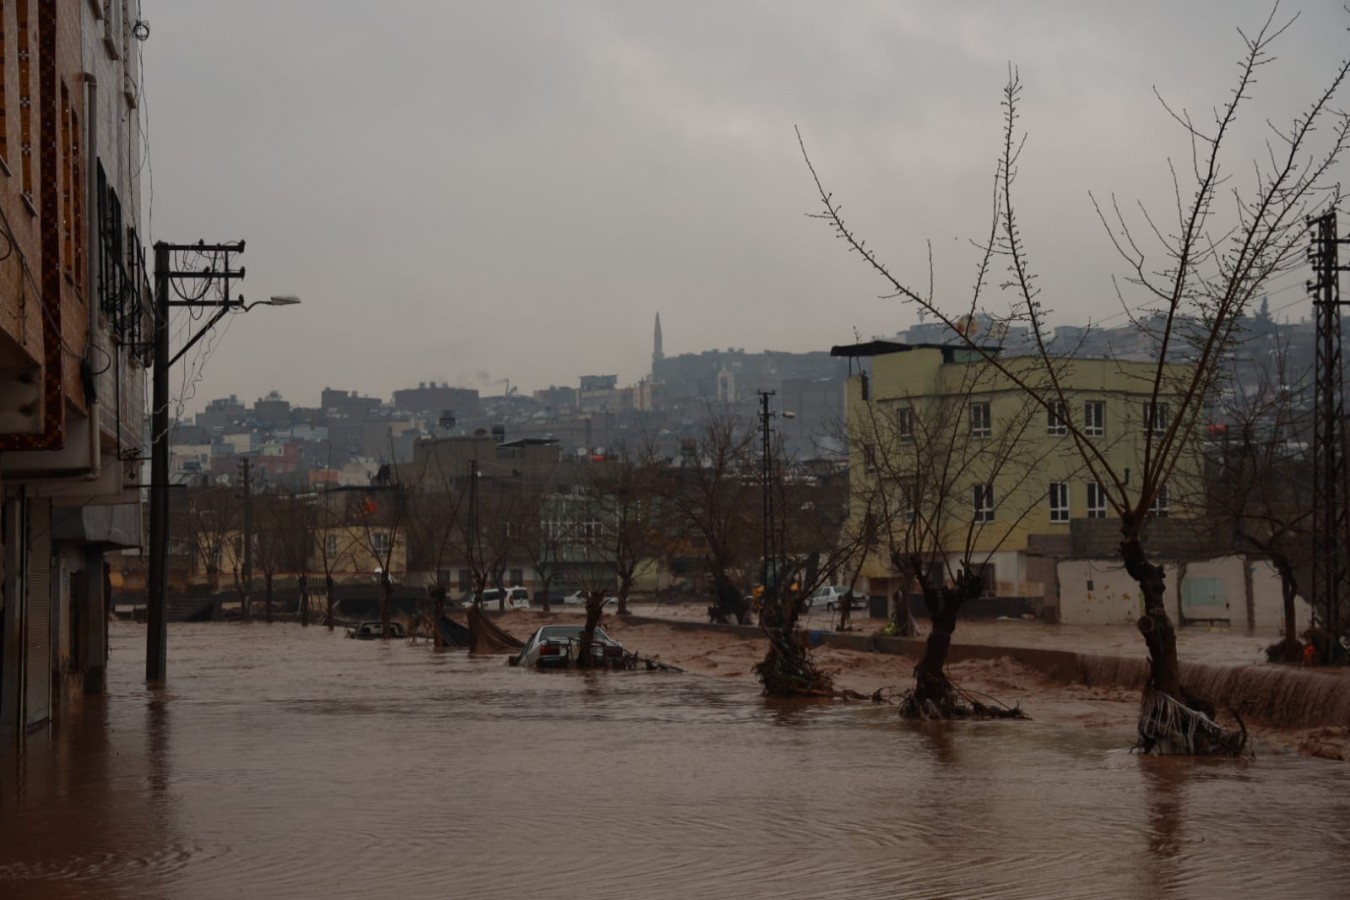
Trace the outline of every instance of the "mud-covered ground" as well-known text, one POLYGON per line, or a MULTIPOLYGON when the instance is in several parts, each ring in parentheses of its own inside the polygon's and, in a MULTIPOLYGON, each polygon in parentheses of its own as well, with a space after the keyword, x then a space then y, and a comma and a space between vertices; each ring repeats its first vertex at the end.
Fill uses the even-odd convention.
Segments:
MULTIPOLYGON (((1134 742, 1139 692, 1129 687, 1092 687, 1055 681, 1006 657, 998 660, 971 660, 950 665, 949 674, 962 689, 1020 707, 1037 721, 1094 729, 1118 736, 1124 747, 1134 742)), ((607 611, 602 626, 629 649, 702 676, 754 680, 752 666, 763 658, 767 642, 714 631, 681 629, 666 624, 635 624, 607 611)), ((1144 647, 1134 629, 1106 626, 1057 626, 1034 623, 983 620, 959 624, 956 643, 1042 647, 1118 656, 1144 655, 1144 647)), ((836 686, 870 696, 879 691, 892 696, 911 686, 914 658, 845 650, 822 646, 813 651, 822 667, 834 673, 836 686)), ((1340 726, 1300 729, 1275 729, 1248 720, 1258 753, 1293 753, 1350 761, 1350 728, 1340 726)), ((1184 629, 1178 643, 1183 660, 1232 665, 1259 664, 1267 637, 1223 630, 1184 629)), ((507 631, 523 638, 548 619, 582 620, 579 612, 571 610, 545 613, 533 610, 506 613, 496 620, 507 631)), ((701 604, 654 607, 639 605, 634 611, 644 618, 654 616, 673 620, 706 621, 701 604)), ((837 619, 818 613, 804 622, 807 629, 837 626, 837 619)), ((865 633, 877 630, 883 623, 857 616, 852 629, 865 633)))

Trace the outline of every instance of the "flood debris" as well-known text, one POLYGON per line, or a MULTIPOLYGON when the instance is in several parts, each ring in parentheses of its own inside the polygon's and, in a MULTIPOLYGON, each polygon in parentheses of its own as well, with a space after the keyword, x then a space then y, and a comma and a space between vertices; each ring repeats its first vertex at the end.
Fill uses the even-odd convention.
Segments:
POLYGON ((1236 709, 1233 714, 1238 724, 1238 730, 1225 729, 1215 721, 1215 710, 1195 697, 1182 702, 1151 686, 1144 691, 1139 718, 1137 752, 1159 755, 1196 755, 1236 757, 1252 755, 1247 729, 1236 709))
POLYGON ((1029 719, 1028 715, 1017 705, 1010 707, 994 698, 983 695, 984 702, 975 694, 959 687, 940 671, 934 674, 916 666, 915 673, 916 687, 900 695, 900 716, 905 719, 923 721, 939 719, 972 718, 1029 719))
POLYGON ((783 629, 766 627, 764 631, 770 643, 769 650, 764 659, 754 666, 754 671, 761 682, 765 694, 780 697, 803 696, 836 697, 832 673, 817 667, 807 647, 805 632, 798 628, 783 629))
POLYGON ((474 604, 467 609, 469 639, 468 646, 471 652, 477 654, 516 654, 524 647, 525 642, 502 629, 483 612, 480 604, 474 604))

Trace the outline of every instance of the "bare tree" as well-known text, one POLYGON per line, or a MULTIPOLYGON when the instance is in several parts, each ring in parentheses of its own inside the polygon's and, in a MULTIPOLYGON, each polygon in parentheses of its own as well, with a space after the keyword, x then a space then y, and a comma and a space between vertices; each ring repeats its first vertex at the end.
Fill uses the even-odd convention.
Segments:
POLYGON ((659 469, 653 448, 647 447, 638 453, 622 450, 600 462, 591 463, 591 488, 596 501, 595 516, 600 525, 600 534, 597 545, 612 567, 618 614, 626 616, 631 591, 639 564, 657 554, 659 546, 659 522, 655 500, 659 469))
POLYGON ((747 622, 749 610, 740 576, 740 568, 756 556, 757 536, 758 485, 755 430, 728 416, 711 416, 701 437, 690 446, 680 464, 666 468, 657 488, 668 533, 689 540, 700 548, 710 576, 715 599, 709 616, 719 622, 747 622))
POLYGON ((1294 366, 1285 344, 1275 335, 1260 335, 1245 344, 1241 366, 1250 375, 1227 391, 1221 407, 1224 422, 1213 427, 1204 446, 1206 469, 1206 503, 1212 518, 1230 523, 1236 549, 1269 560, 1280 578, 1284 620, 1283 639, 1267 649, 1272 661, 1301 662, 1304 648, 1297 634, 1296 602, 1301 589, 1300 574, 1310 570, 1313 538, 1312 458, 1305 438, 1314 426, 1309 409, 1299 401, 1312 393, 1310 366, 1294 366))
POLYGON ((405 548, 406 540, 402 533, 407 524, 408 508, 408 487, 399 480, 396 469, 385 465, 369 487, 357 494, 352 494, 348 505, 349 521, 355 523, 352 529, 360 544, 362 554, 374 563, 380 594, 380 616, 382 624, 382 639, 389 638, 394 578, 394 565, 398 552, 405 548))
POLYGON ((331 631, 335 626, 335 573, 342 570, 343 564, 352 565, 350 550, 342 539, 345 528, 345 504, 338 501, 345 494, 329 490, 318 494, 315 502, 306 507, 308 529, 313 538, 311 550, 324 577, 325 597, 325 626, 331 631))
POLYGON ((207 577, 211 591, 219 591, 221 570, 226 566, 231 537, 238 532, 240 508, 231 487, 189 488, 189 499, 185 525, 198 567, 207 577))
POLYGON ((254 500, 257 510, 257 524, 254 536, 254 560, 263 573, 265 597, 265 621, 271 623, 273 619, 273 602, 276 576, 280 573, 302 573, 305 568, 308 547, 312 539, 307 528, 304 499, 291 494, 284 495, 263 492, 254 500))
POLYGON ((432 603, 432 633, 435 646, 444 646, 439 622, 444 615, 450 586, 449 566, 461 559, 462 549, 457 541, 460 532, 455 525, 463 513, 466 500, 466 480, 447 470, 441 455, 431 452, 415 463, 410 477, 415 487, 409 492, 409 509, 406 529, 409 547, 409 571, 424 570, 429 573, 428 594, 432 603))
POLYGON ((1075 456, 1062 453, 1056 441, 1046 437, 1046 415, 1037 404, 981 359, 951 348, 924 348, 904 355, 930 365, 934 373, 924 379, 930 390, 918 395, 854 397, 855 480, 861 485, 859 515, 873 517, 876 542, 906 589, 918 585, 932 620, 924 654, 915 669, 915 688, 904 697, 901 713, 910 718, 947 718, 966 715, 1007 715, 1016 713, 977 701, 957 689, 944 670, 961 609, 992 586, 984 578, 995 555, 1035 512, 1046 508, 1047 491, 1072 480, 1079 465, 1075 456))
MULTIPOLYGON (((1271 46, 1290 25, 1277 23, 1274 12, 1253 36, 1241 32, 1243 52, 1233 92, 1208 125, 1164 104, 1191 142, 1190 167, 1170 169, 1175 195, 1174 220, 1168 225, 1141 206, 1132 220, 1115 199, 1096 205, 1102 224, 1128 270, 1118 289, 1121 303, 1157 341, 1157 362, 1147 386, 1156 407, 1160 395, 1175 397, 1175 408, 1164 428, 1150 426, 1134 480, 1095 445, 1078 416, 1066 415, 1068 431, 1085 467, 1102 487, 1121 524, 1121 560, 1141 591, 1144 609, 1137 625, 1149 652, 1151 674, 1140 719, 1140 748, 1146 751, 1235 754, 1246 751, 1246 734, 1226 731, 1213 723, 1211 706, 1183 690, 1173 625, 1164 607, 1164 570, 1151 560, 1143 541, 1146 520, 1200 425, 1225 359, 1237 338, 1240 318, 1268 281, 1301 262, 1306 217, 1339 199, 1330 182, 1350 136, 1350 117, 1335 107, 1335 99, 1350 72, 1350 59, 1338 62, 1322 91, 1282 129, 1271 122, 1267 156, 1250 162, 1247 187, 1240 186, 1226 164, 1237 117, 1251 102, 1258 71, 1272 61, 1271 46), (1189 365, 1179 367, 1168 364, 1177 351, 1184 352, 1189 365)), ((1035 378, 1010 366, 958 327, 958 320, 981 310, 981 281, 968 301, 950 305, 892 272, 850 228, 807 157, 823 208, 821 214, 845 243, 882 277, 896 296, 934 315, 988 362, 1014 381, 1048 412, 1069 411, 1065 383, 1071 360, 1053 342, 1013 202, 1018 161, 1025 142, 1016 125, 1021 82, 1014 70, 1004 90, 1004 141, 994 185, 994 212, 987 246, 1007 267, 1006 292, 1012 299, 1003 321, 1027 327, 1040 364, 1035 378)))

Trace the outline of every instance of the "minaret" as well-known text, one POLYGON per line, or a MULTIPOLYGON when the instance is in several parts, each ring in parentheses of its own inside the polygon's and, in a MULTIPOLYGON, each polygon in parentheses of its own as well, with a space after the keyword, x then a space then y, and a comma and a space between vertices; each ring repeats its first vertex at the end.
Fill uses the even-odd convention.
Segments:
POLYGON ((654 348, 652 358, 652 375, 654 379, 657 377, 657 366, 663 359, 662 335, 660 315, 657 311, 655 320, 654 339, 654 348))

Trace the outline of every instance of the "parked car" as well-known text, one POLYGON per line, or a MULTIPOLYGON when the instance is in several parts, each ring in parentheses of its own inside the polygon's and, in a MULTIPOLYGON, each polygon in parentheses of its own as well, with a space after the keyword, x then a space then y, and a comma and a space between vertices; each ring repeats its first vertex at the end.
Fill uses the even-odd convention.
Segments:
POLYGON ((846 602, 849 609, 863 609, 866 605, 865 598, 855 595, 849 587, 844 585, 827 585, 819 588, 808 597, 805 605, 808 610, 817 605, 823 605, 828 612, 843 608, 846 602))
MULTIPOLYGON (((484 590, 482 594, 481 605, 482 609, 491 611, 501 609, 509 610, 526 609, 530 607, 529 590, 519 585, 502 590, 493 588, 484 590)), ((461 600, 460 606, 465 609, 474 605, 474 596, 471 592, 461 600)))
MULTIPOLYGON (((566 668, 575 662, 580 652, 581 638, 585 626, 579 625, 564 624, 542 626, 533 633, 514 660, 514 664, 525 667, 544 668, 566 668)), ((595 664, 602 664, 609 658, 622 656, 624 652, 621 644, 608 636, 602 628, 596 627, 590 653, 595 664)))

